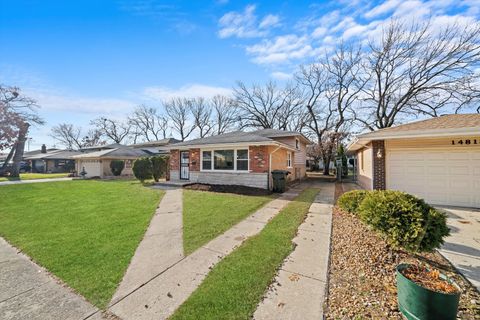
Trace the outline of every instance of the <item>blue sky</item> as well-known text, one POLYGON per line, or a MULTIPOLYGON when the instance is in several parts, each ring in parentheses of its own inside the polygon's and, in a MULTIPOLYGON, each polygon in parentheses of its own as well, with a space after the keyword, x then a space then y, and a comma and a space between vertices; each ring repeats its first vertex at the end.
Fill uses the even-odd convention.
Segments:
POLYGON ((192 96, 203 95, 208 97, 218 93, 228 94, 236 80, 260 83, 270 80, 287 81, 299 64, 313 61, 333 48, 341 39, 363 43, 378 36, 384 23, 393 16, 399 19, 431 20, 433 24, 442 25, 449 22, 466 23, 480 20, 480 0, 407 0, 365 1, 361 0, 311 1, 188 1, 129 0, 107 1, 54 1, 0 0, 0 84, 20 86, 26 94, 36 98, 42 107, 40 113, 48 123, 44 126, 32 129, 32 149, 43 143, 54 144, 48 135, 51 126, 65 121, 86 127, 90 120, 102 115, 121 118, 140 103, 159 105, 159 101, 178 95, 192 96))

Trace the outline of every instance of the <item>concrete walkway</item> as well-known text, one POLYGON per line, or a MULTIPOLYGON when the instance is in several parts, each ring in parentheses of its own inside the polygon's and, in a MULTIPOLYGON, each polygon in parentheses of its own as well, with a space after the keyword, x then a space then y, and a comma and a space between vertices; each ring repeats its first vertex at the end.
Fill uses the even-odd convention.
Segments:
POLYGON ((122 319, 134 319, 138 320, 147 319, 166 319, 190 296, 201 283, 214 265, 240 245, 246 239, 259 233, 267 223, 273 217, 294 198, 302 191, 305 185, 291 189, 278 198, 270 202, 265 206, 204 246, 192 253, 164 271, 158 274, 143 286, 129 295, 110 306, 109 310, 122 319))
POLYGON ((442 207, 438 209, 445 211, 448 215, 447 223, 451 233, 445 240, 444 245, 438 251, 452 263, 457 270, 461 273, 480 291, 480 209, 459 208, 447 207, 442 207))
POLYGON ((46 270, 37 265, 24 255, 19 253, 2 238, 0 239, 0 319, 5 320, 22 320, 26 319, 33 320, 47 320, 70 319, 75 320, 92 319, 101 319, 102 317, 98 309, 85 300, 84 298, 76 294, 66 286, 61 284, 46 272, 46 270))
POLYGON ((295 249, 287 258, 278 273, 273 284, 267 293, 265 298, 258 307, 254 315, 254 319, 290 319, 317 320, 323 318, 323 305, 325 296, 327 281, 332 215, 335 187, 335 183, 324 182, 316 184, 321 189, 310 209, 306 219, 299 227, 297 236, 293 240, 296 245, 295 249))
POLYGON ((183 258, 182 217, 182 209, 183 205, 182 194, 182 189, 167 190, 153 217, 143 239, 138 247, 122 280, 112 299, 110 304, 114 304, 118 301, 134 291, 162 272, 172 266, 183 258))
POLYGON ((50 178, 44 179, 24 180, 18 180, 6 181, 2 181, 0 182, 0 186, 5 185, 23 184, 38 183, 52 182, 63 181, 69 181, 73 179, 74 178, 68 177, 66 178, 50 178))

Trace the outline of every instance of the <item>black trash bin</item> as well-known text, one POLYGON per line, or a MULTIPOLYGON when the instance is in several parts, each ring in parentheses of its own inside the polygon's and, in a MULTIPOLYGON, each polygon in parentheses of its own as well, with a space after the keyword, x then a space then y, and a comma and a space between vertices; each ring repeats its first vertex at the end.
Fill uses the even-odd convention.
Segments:
POLYGON ((291 172, 284 170, 274 170, 270 173, 272 173, 273 188, 273 192, 281 193, 285 192, 286 188, 287 175, 291 172))

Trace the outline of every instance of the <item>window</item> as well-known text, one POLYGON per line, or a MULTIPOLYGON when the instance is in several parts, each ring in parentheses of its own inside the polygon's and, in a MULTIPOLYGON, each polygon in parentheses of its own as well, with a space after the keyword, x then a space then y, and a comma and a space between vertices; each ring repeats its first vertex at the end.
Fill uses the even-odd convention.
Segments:
POLYGON ((202 169, 205 170, 211 170, 212 168, 212 152, 210 151, 203 151, 202 154, 202 169))
POLYGON ((244 149, 240 150, 237 150, 237 154, 236 167, 237 170, 245 171, 248 170, 248 149, 244 149))
POLYGON ((214 169, 217 170, 234 170, 234 150, 215 150, 214 153, 214 169))
POLYGON ((292 154, 291 152, 287 152, 287 163, 286 163, 289 168, 291 167, 291 162, 292 154))
POLYGON ((297 139, 295 139, 295 145, 297 150, 300 149, 299 144, 299 140, 297 139))

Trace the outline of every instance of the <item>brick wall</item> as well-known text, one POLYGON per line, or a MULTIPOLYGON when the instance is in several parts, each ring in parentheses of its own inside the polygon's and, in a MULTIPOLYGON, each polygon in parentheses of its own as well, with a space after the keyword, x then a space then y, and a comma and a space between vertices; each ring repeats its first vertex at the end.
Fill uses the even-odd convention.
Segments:
POLYGON ((190 167, 189 165, 190 171, 200 171, 200 149, 190 149, 190 157, 189 162, 190 160, 190 167))
POLYGON ((178 172, 180 164, 179 163, 179 150, 171 150, 170 153, 169 169, 173 171, 173 170, 177 170, 178 172))
POLYGON ((249 149, 250 166, 250 170, 255 173, 261 173, 268 172, 269 170, 268 147, 266 146, 250 146, 249 149))
POLYGON ((373 169, 373 190, 386 190, 386 176, 385 153, 385 144, 384 140, 379 140, 377 141, 372 141, 372 145, 373 169), (379 154, 382 157, 378 157, 379 154))

